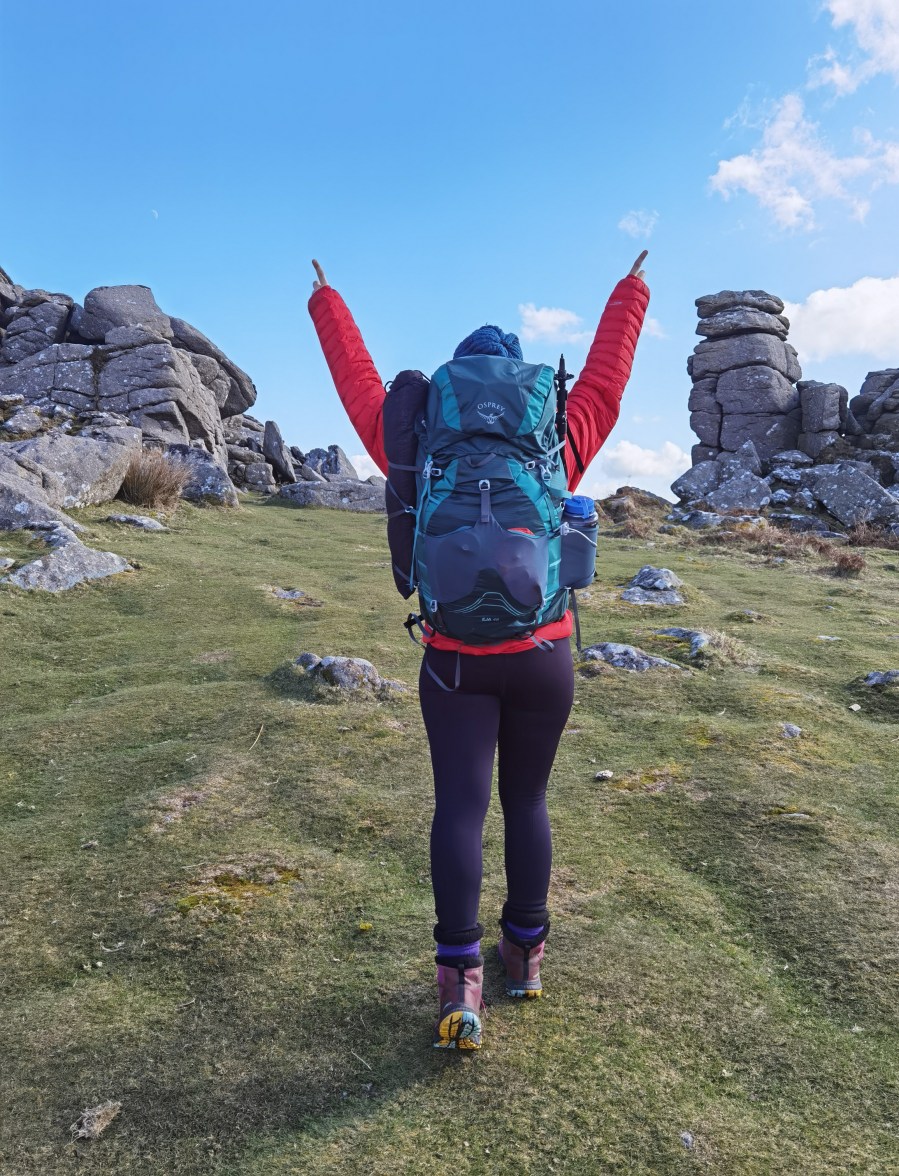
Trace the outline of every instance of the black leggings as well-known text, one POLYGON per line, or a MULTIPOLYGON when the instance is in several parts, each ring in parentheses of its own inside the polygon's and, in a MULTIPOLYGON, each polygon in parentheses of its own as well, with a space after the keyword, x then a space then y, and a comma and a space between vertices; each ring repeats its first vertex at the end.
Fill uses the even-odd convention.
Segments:
POLYGON ((491 792, 494 757, 499 746, 499 795, 505 822, 505 863, 508 897, 502 915, 523 928, 545 923, 552 850, 546 799, 547 782, 563 728, 571 710, 574 686, 570 641, 564 639, 549 650, 534 649, 523 653, 477 656, 427 649, 420 675, 420 703, 429 741, 435 784, 435 810, 431 835, 431 863, 437 922, 434 933, 439 944, 460 945, 481 938, 478 910, 482 875, 482 833, 491 792), (428 672, 428 667, 451 690, 443 690, 428 672), (452 691, 459 670, 459 688, 452 691))

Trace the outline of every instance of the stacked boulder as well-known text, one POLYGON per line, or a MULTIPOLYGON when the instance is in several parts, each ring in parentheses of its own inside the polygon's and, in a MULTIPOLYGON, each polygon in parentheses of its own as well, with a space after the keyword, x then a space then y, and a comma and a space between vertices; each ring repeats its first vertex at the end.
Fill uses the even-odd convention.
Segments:
POLYGON ((694 381, 689 401, 691 425, 701 441, 693 450, 693 463, 714 458, 723 451, 735 452, 749 439, 763 458, 796 446, 801 428, 800 392, 796 385, 802 375, 795 349, 786 341, 790 324, 782 313, 785 304, 778 298, 760 290, 724 291, 698 299, 696 303, 700 318, 696 333, 705 336, 688 361, 688 371, 694 381))
POLYGON ((815 462, 829 464, 839 460, 860 460, 874 464, 884 485, 893 485, 894 454, 899 453, 899 367, 869 373, 858 395, 850 400, 847 390, 840 384, 801 379, 797 353, 787 341, 789 321, 782 315, 783 301, 764 290, 721 291, 695 300, 699 316, 697 333, 705 337, 687 361, 693 384, 690 396, 691 425, 701 441, 693 449, 693 465, 727 452, 736 452, 746 440, 751 440, 762 461, 770 461, 779 452, 798 450, 815 462))
POLYGON ((724 291, 697 299, 698 334, 705 336, 687 362, 694 383, 690 396, 691 424, 701 443, 692 448, 693 467, 671 485, 681 502, 669 521, 700 527, 719 525, 725 519, 762 524, 765 517, 794 529, 836 534, 831 528, 866 522, 899 531, 899 368, 869 374, 859 395, 851 400, 842 385, 802 379, 797 354, 787 340, 789 325, 780 299, 763 290, 724 291))

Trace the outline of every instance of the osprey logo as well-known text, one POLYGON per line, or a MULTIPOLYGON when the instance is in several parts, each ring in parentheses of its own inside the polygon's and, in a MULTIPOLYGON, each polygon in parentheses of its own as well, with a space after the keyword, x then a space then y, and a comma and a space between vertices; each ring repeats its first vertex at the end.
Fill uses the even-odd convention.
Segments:
POLYGON ((485 421, 489 425, 495 424, 498 419, 503 416, 506 410, 505 406, 491 401, 486 401, 477 405, 477 412, 485 421))

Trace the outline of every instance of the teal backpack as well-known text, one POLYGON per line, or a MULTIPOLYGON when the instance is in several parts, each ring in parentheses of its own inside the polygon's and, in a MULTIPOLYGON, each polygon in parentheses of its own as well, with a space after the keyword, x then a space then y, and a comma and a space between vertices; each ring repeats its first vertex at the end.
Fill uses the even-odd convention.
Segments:
POLYGON ((495 356, 477 355, 456 359, 440 367, 432 376, 421 416, 417 420, 418 455, 415 468, 418 505, 405 508, 415 515, 409 590, 418 589, 421 617, 409 617, 408 626, 425 621, 431 629, 467 644, 492 644, 514 638, 531 639, 537 627, 564 617, 569 591, 561 582, 561 514, 568 491, 560 438, 556 430, 557 402, 553 368, 495 356))

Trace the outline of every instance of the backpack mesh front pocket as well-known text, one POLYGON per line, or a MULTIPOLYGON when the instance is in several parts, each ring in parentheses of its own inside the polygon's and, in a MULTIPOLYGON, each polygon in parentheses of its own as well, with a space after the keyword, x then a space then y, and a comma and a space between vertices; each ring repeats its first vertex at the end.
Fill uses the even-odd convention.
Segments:
POLYGON ((423 540, 428 579, 426 591, 429 605, 438 606, 448 629, 456 629, 453 618, 457 618, 459 639, 470 639, 484 631, 482 639, 497 638, 505 624, 511 627, 508 636, 526 630, 536 619, 546 594, 549 562, 549 538, 504 529, 491 515, 490 521, 437 536, 425 536, 423 540))

